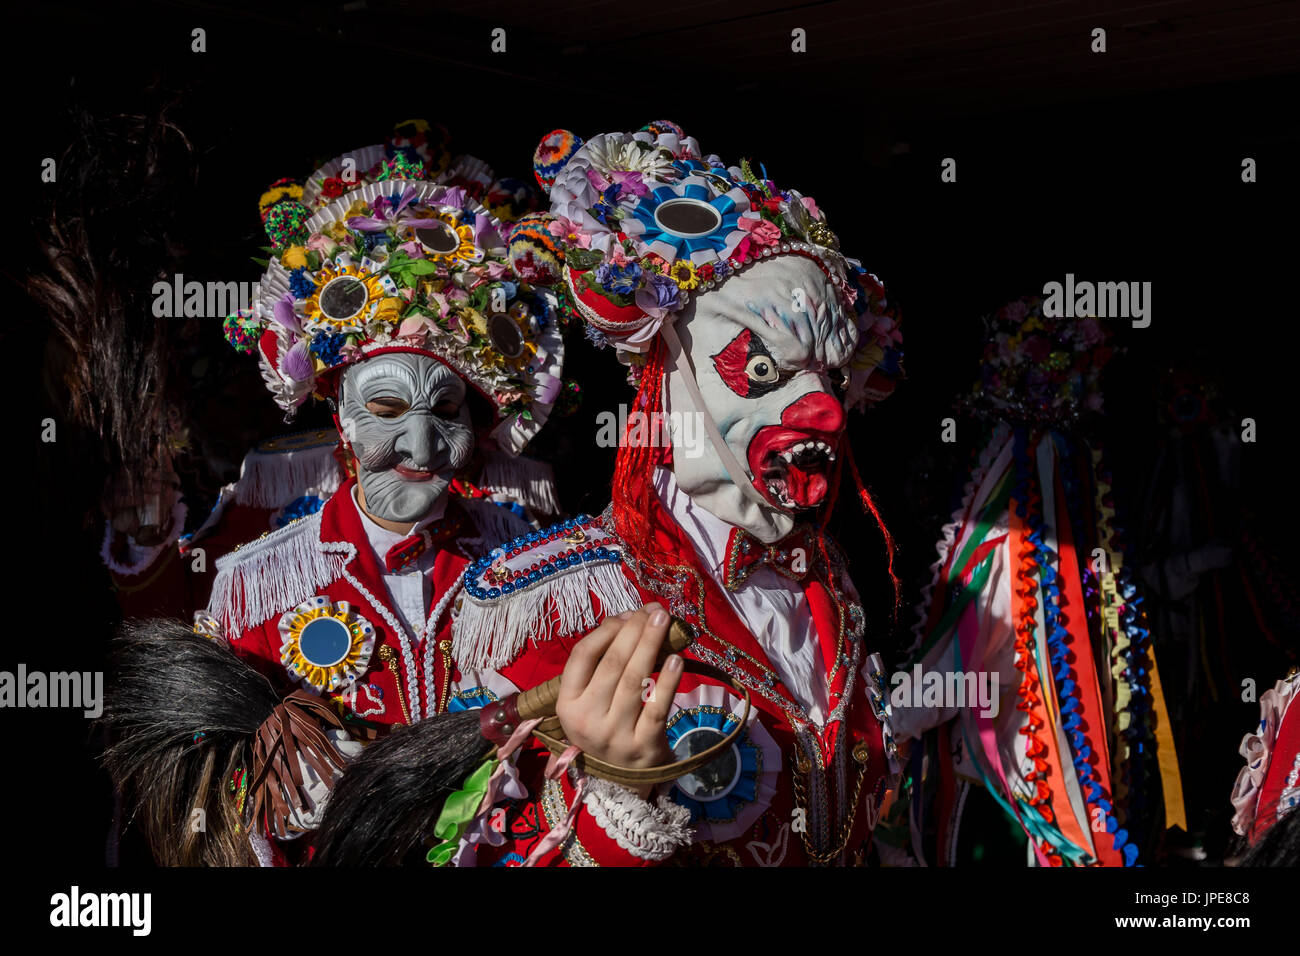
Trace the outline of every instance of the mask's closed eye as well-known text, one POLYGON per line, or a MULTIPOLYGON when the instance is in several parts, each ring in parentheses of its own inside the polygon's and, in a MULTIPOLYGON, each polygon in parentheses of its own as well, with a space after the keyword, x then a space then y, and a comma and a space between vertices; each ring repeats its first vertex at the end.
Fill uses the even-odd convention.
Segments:
POLYGON ((783 377, 774 359, 761 339, 746 328, 738 334, 724 349, 712 357, 716 371, 731 390, 742 397, 758 397, 771 391, 783 384, 783 377))
POLYGON ((400 398, 388 396, 382 396, 365 403, 367 410, 377 417, 385 419, 397 418, 409 410, 409 404, 400 398))

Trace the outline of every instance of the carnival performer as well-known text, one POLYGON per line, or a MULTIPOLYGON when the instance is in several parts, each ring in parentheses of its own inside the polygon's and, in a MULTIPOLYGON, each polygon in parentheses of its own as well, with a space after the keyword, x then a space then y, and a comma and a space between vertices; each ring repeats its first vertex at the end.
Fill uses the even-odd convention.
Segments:
POLYGON ((967 425, 982 436, 960 505, 944 531, 919 610, 911 658, 899 672, 907 681, 890 689, 894 726, 901 739, 926 737, 926 746, 912 749, 911 840, 889 841, 925 861, 921 832, 937 831, 932 861, 953 864, 968 790, 982 786, 1026 836, 1029 865, 1136 865, 1166 826, 1185 825, 1177 758, 1142 598, 1115 513, 1108 472, 1098 443, 1089 440, 1089 420, 1102 411, 1101 373, 1115 351, 1110 330, 1095 317, 1056 319, 1045 314, 1042 296, 1010 302, 988 318, 979 382, 958 404, 967 425), (983 681, 991 692, 977 697, 974 689, 983 681))
MULTIPOLYGON (((226 320, 227 338, 258 357, 264 381, 288 416, 313 395, 332 404, 348 477, 325 502, 220 559, 210 602, 196 617, 195 630, 234 652, 178 651, 157 626, 129 631, 121 661, 138 672, 118 675, 119 700, 108 709, 109 721, 126 738, 109 757, 119 784, 147 803, 155 775, 159 794, 183 801, 161 778, 176 779, 170 762, 198 761, 230 725, 205 725, 202 703, 221 693, 201 676, 205 666, 233 682, 255 710, 271 699, 235 666, 241 660, 261 674, 282 700, 258 729, 230 745, 230 781, 196 774, 197 785, 230 789, 235 827, 246 824, 252 847, 261 862, 297 862, 332 782, 363 742, 446 709, 452 696, 451 614, 468 561, 498 541, 532 528, 507 502, 494 501, 478 484, 488 460, 546 515, 559 510, 542 468, 511 462, 546 421, 561 387, 563 340, 553 296, 518 279, 509 269, 502 223, 477 199, 499 194, 489 170, 477 160, 419 157, 391 142, 338 156, 300 186, 282 181, 263 198, 263 217, 273 248, 254 308, 226 320), (189 673, 192 729, 172 702, 158 708, 167 732, 150 724, 150 702, 164 699, 170 675, 144 673, 150 653, 177 660, 189 673)), ((145 808, 152 819, 173 820, 172 808, 145 808)), ((283 481, 269 501, 299 482, 283 481)), ((203 862, 248 862, 202 855, 203 862)), ((406 125, 421 137, 429 127, 406 125)))
MULTIPOLYGON (((610 508, 507 541, 464 571, 465 597, 453 627, 452 653, 461 669, 460 706, 492 708, 503 695, 563 675, 556 711, 567 745, 554 761, 540 745, 508 741, 510 786, 446 800, 428 859, 465 865, 647 865, 659 863, 764 866, 861 864, 895 765, 880 658, 873 653, 844 555, 825 529, 842 472, 856 473, 845 439, 845 411, 883 399, 901 374, 898 323, 879 282, 843 255, 819 205, 742 164, 728 167, 670 122, 582 140, 563 129, 549 134, 536 151, 535 172, 551 198, 551 215, 524 219, 511 234, 511 256, 518 273, 538 281, 551 277, 593 341, 614 347, 638 390, 619 449, 610 508), (711 751, 717 755, 701 768, 650 787, 578 772, 579 765, 643 770, 711 751), (655 684, 654 644, 664 630, 665 610, 694 636, 681 671, 664 670, 655 684), (657 747, 644 736, 646 722, 664 724, 657 747)), ((333 813, 346 822, 366 817, 365 793, 339 790, 325 816, 331 860, 370 861, 375 833, 404 826, 373 808, 373 827, 328 827, 333 813)), ((367 750, 353 769, 377 780, 406 759, 428 724, 367 750)), ((401 855, 413 848, 395 841, 382 852, 401 855)))

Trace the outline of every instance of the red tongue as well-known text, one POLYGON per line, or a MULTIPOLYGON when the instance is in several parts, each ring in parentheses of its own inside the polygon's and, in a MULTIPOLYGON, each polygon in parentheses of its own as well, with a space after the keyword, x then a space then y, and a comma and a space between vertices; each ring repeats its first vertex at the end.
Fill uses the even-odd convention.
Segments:
POLYGON ((801 506, 810 507, 819 504, 826 494, 828 484, 823 474, 819 473, 807 473, 794 464, 790 464, 786 474, 787 493, 791 499, 801 506))

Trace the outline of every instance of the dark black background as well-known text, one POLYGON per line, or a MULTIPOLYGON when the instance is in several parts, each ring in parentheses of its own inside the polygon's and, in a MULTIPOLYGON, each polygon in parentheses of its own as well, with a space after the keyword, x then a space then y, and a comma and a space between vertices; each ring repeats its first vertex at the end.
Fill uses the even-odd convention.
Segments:
MULTIPOLYGON (((63 398, 45 377, 46 327, 20 288, 35 260, 28 224, 45 214, 39 160, 60 154, 72 135, 71 105, 97 112, 138 111, 168 90, 182 93, 173 117, 197 150, 198 188, 179 197, 194 222, 183 269, 188 279, 257 279, 258 193, 279 176, 305 176, 320 160, 381 139, 394 121, 420 115, 450 128, 456 149, 484 158, 501 174, 527 176, 536 140, 559 125, 585 135, 671 118, 728 162, 761 160, 774 180, 817 198, 848 252, 881 277, 903 310, 908 379, 886 404, 851 425, 855 455, 898 541, 907 600, 892 633, 879 534, 847 508, 839 519, 880 647, 898 650, 948 501, 964 476, 973 430, 953 449, 940 443, 940 421, 977 376, 982 315, 1071 271, 1081 279, 1153 282, 1153 325, 1118 331, 1127 352, 1113 367, 1098 432, 1107 446, 1122 514, 1137 507, 1158 438, 1155 385, 1167 369, 1195 369, 1218 384, 1228 420, 1256 419, 1260 440, 1247 448, 1239 504, 1276 543, 1276 559, 1293 575, 1296 321, 1296 183, 1300 170, 1295 29, 1282 4, 1156 4, 1152 17, 1127 4, 1058 4, 1061 16, 1023 4, 941 3, 906 9, 817 2, 751 11, 714 4, 620 5, 415 5, 372 3, 276 8, 260 4, 47 4, 11 22, 5 116, 6 286, 13 309, 0 324, 7 440, 3 668, 96 669, 116 610, 98 556, 99 526, 90 522, 103 480, 92 439, 67 428, 53 446, 39 442, 40 420, 63 415, 63 398), (1088 54, 1088 28, 1110 26, 1111 53, 1088 54), (791 27, 808 28, 808 54, 790 53, 791 27), (489 52, 492 27, 507 28, 507 53, 489 52), (957 159, 957 183, 939 181, 941 158, 957 159), (1241 183, 1241 160, 1257 159, 1259 183, 1241 183), (206 28, 207 53, 190 53, 192 27, 206 28)), ((93 768, 87 722, 63 711, 0 713, 9 756, 5 799, 11 851, 25 860, 100 867, 111 804, 106 782, 93 768)), ((567 369, 588 381, 585 407, 540 449, 553 455, 571 509, 598 511, 607 499, 613 452, 594 447, 594 412, 628 396, 611 355, 577 346, 567 369)), ((1225 827, 1238 738, 1257 720, 1257 706, 1228 702, 1196 725, 1216 728, 1214 743, 1178 730, 1194 826, 1225 827)), ((231 446, 284 429, 250 362, 229 391, 252 397, 212 420, 227 424, 231 446)), ((1252 621, 1241 620, 1232 643, 1259 643, 1252 621)), ((209 332, 213 355, 226 348, 215 322, 209 332)), ((1260 669, 1261 689, 1282 674, 1260 669)))

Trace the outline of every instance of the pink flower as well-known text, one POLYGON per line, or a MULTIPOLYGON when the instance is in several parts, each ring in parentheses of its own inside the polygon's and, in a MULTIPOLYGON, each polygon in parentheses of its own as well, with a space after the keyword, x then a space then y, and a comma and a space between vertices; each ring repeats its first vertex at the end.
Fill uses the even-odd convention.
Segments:
POLYGON ((781 234, 779 227, 765 219, 757 218, 741 217, 738 222, 739 228, 748 232, 753 240, 761 245, 768 246, 775 246, 780 242, 781 234))
POLYGON ((334 240, 320 233, 314 233, 307 241, 306 246, 309 251, 326 252, 337 244, 334 240))
POLYGON ((816 219, 820 219, 821 215, 814 199, 808 196, 801 196, 800 200, 809 213, 816 219))
MULTIPOLYGON (((448 304, 446 296, 439 292, 431 292, 428 297, 431 305, 435 305, 439 316, 445 319, 448 313, 448 304)), ((409 290, 413 293, 415 290, 409 290)))
POLYGON ((395 338, 403 340, 412 345, 420 345, 434 328, 433 322, 425 315, 417 313, 406 318, 401 322, 395 338))
POLYGON ((620 186, 619 195, 630 194, 639 197, 643 197, 649 194, 649 187, 645 185, 642 174, 638 171, 617 170, 612 172, 614 182, 620 186))
POLYGON ((557 217, 548 224, 548 231, 566 245, 586 249, 590 248, 591 237, 582 230, 580 225, 565 217, 557 217))
POLYGON ((612 245, 606 261, 615 266, 620 268, 629 264, 632 260, 627 255, 621 245, 612 245))

